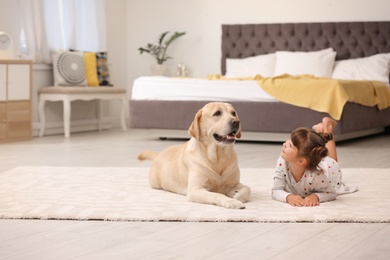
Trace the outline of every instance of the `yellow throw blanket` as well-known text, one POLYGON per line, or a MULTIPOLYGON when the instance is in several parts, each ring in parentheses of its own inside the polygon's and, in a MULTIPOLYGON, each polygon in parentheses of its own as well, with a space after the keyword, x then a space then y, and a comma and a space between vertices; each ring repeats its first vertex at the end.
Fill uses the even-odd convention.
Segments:
POLYGON ((226 78, 220 75, 210 75, 207 79, 216 80, 214 79, 235 80, 256 80, 260 86, 269 94, 277 99, 286 103, 301 107, 309 108, 321 112, 325 112, 338 121, 341 117, 344 106, 348 101, 371 107, 376 105, 380 110, 390 106, 390 93, 387 87, 383 82, 375 81, 339 80, 324 78, 318 78, 311 75, 305 75, 293 76, 285 74, 280 76, 274 77, 264 78, 259 75, 251 78, 226 78))

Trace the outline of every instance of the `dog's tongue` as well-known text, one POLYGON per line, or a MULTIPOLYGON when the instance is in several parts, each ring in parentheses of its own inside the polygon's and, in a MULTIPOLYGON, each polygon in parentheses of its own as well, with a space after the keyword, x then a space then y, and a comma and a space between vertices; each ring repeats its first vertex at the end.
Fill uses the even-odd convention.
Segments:
POLYGON ((230 134, 225 136, 224 138, 227 139, 235 139, 235 134, 233 133, 230 134))
POLYGON ((236 139, 235 132, 233 132, 229 134, 224 136, 220 136, 216 134, 214 134, 214 138, 219 141, 224 142, 231 143, 235 141, 236 139))

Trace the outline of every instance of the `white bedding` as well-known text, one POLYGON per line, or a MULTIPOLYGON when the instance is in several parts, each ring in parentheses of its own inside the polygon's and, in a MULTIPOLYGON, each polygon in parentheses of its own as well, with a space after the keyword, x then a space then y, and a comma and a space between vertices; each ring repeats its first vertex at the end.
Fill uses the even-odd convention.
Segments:
POLYGON ((133 100, 198 100, 203 101, 207 100, 214 101, 261 101, 276 102, 277 100, 268 94, 260 87, 256 81, 252 80, 245 80, 241 81, 231 80, 212 80, 193 78, 175 78, 160 76, 151 76, 149 77, 140 77, 135 80, 131 91, 133 100))

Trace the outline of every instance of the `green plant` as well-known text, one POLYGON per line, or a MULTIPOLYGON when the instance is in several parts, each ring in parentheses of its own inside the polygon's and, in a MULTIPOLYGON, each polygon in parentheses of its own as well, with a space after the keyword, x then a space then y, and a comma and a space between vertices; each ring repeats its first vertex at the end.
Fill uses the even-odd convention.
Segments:
POLYGON ((186 34, 184 33, 186 32, 175 32, 168 40, 164 41, 164 38, 168 35, 169 31, 168 31, 161 34, 158 40, 158 45, 149 43, 147 45, 144 49, 143 47, 138 48, 140 54, 144 53, 144 52, 148 53, 152 56, 157 59, 157 64, 162 64, 169 59, 171 59, 171 57, 167 56, 166 51, 170 44, 176 39, 186 34))

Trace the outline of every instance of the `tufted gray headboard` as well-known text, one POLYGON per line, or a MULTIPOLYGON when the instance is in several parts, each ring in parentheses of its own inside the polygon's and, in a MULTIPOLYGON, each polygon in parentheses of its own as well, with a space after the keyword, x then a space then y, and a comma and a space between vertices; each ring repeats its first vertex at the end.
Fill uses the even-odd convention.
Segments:
POLYGON ((332 47, 337 53, 336 60, 340 60, 370 56, 379 53, 390 53, 390 22, 384 21, 382 22, 339 22, 317 23, 260 24, 248 24, 222 25, 222 48, 221 73, 224 75, 226 71, 226 58, 242 58, 284 50, 287 51, 314 51, 332 47))

